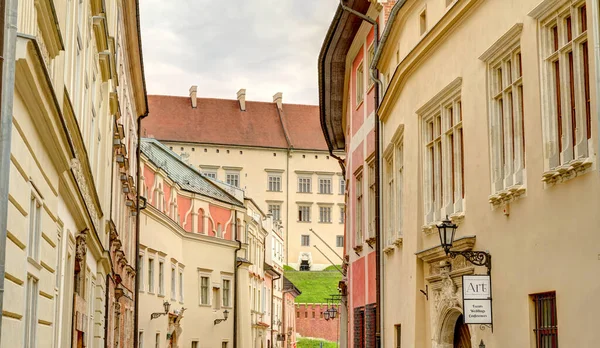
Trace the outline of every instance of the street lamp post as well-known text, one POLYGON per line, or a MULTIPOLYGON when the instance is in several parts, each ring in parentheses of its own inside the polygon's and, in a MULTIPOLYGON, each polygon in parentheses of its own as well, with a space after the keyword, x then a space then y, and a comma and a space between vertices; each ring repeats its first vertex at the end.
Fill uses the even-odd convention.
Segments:
POLYGON ((163 315, 167 315, 169 313, 170 303, 166 301, 164 301, 163 306, 164 308, 164 312, 156 312, 151 314, 151 320, 155 319, 163 315))
POLYGON ((447 256, 454 258, 459 255, 462 255, 466 260, 475 265, 480 266, 485 266, 487 269, 487 274, 490 275, 491 271, 491 255, 489 252, 468 250, 462 251, 455 251, 449 250, 452 248, 456 229, 457 229, 457 225, 451 222, 446 215, 446 220, 442 221, 437 227, 438 228, 441 245, 447 256))
POLYGON ((227 311, 229 310, 224 310, 223 315, 223 319, 215 319, 214 321, 214 325, 216 325, 222 322, 227 320, 229 312, 227 311))

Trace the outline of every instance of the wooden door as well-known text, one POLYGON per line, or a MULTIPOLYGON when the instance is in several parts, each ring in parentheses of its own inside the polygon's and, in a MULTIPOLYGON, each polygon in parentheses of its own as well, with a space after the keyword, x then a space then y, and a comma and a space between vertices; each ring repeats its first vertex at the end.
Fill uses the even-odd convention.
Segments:
POLYGON ((471 348, 471 339, 469 330, 468 325, 464 324, 464 320, 462 314, 457 320, 455 327, 454 338, 454 348, 471 348))

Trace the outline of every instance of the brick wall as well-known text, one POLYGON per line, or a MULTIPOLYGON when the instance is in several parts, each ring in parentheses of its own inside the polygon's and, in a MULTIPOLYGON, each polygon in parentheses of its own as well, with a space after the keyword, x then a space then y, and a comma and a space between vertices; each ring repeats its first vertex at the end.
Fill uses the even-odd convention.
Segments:
POLYGON ((339 337, 339 314, 340 310, 339 306, 336 306, 338 313, 335 319, 325 320, 322 314, 327 308, 327 304, 296 304, 296 331, 303 337, 311 337, 324 339, 330 341, 336 342, 339 337))
POLYGON ((354 308, 353 315, 353 331, 354 335, 353 340, 355 348, 360 348, 364 347, 364 330, 365 332, 364 324, 364 320, 365 316, 364 307, 358 307, 354 308))
POLYGON ((365 329, 366 333, 365 348, 376 348, 376 308, 375 304, 367 304, 365 311, 365 329))

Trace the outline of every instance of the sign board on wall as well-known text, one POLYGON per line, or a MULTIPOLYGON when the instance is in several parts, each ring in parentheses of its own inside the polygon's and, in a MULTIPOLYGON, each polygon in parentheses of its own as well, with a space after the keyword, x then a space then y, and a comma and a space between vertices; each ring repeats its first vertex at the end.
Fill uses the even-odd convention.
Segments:
POLYGON ((463 315, 465 324, 492 324, 492 307, 491 284, 491 280, 489 275, 464 275, 462 284, 463 294, 463 315))

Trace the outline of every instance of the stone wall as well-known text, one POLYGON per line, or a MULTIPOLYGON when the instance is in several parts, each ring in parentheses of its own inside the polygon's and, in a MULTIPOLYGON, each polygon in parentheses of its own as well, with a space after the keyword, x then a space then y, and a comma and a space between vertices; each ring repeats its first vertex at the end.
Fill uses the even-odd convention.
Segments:
POLYGON ((310 337, 323 339, 335 342, 339 340, 339 316, 340 306, 335 306, 338 314, 335 319, 325 320, 323 313, 327 308, 327 304, 296 304, 295 308, 296 312, 296 329, 301 337, 310 337))

